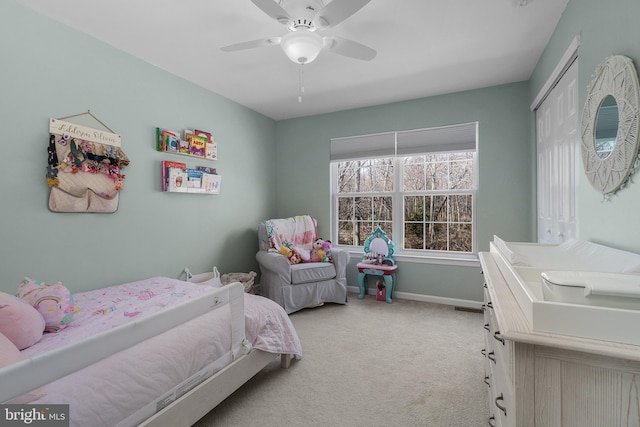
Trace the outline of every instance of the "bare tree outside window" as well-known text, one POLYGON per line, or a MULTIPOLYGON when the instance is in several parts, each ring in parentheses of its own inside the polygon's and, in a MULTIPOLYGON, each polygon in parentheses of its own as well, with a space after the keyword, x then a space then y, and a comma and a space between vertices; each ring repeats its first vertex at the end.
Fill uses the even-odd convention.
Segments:
POLYGON ((392 196, 385 195, 394 191, 394 163, 392 158, 380 158, 342 162, 338 164, 338 244, 360 246, 364 244, 364 240, 372 233, 374 228, 379 225, 390 237, 392 233, 392 196))
POLYGON ((361 246, 376 226, 380 226, 393 240, 394 203, 401 203, 402 219, 395 225, 401 225, 403 249, 412 250, 460 252, 471 252, 473 248, 474 152, 454 152, 391 158, 367 159, 339 162, 337 168, 337 206, 338 244, 345 245, 361 246), (399 167, 400 182, 395 184, 394 177, 399 167))
POLYGON ((410 249, 463 252, 471 252, 473 247, 472 206, 473 174, 473 153, 445 153, 408 157, 404 158, 403 194, 411 193, 415 195, 404 195, 404 249, 410 249))

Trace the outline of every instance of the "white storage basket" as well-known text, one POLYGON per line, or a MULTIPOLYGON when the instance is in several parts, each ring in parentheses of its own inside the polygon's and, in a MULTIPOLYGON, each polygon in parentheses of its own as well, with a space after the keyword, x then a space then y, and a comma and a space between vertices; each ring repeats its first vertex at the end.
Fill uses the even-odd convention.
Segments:
POLYGON ((211 286, 216 287, 221 287, 222 285, 220 278, 220 274, 216 266, 214 266, 212 271, 198 274, 192 274, 187 268, 184 271, 187 277, 187 281, 195 284, 211 286))

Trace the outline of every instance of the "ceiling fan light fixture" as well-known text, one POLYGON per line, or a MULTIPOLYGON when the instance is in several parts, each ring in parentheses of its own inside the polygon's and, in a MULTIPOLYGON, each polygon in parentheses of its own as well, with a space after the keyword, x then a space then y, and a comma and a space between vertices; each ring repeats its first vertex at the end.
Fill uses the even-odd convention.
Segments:
POLYGON ((319 54, 323 47, 323 42, 322 37, 315 33, 307 30, 299 30, 288 33, 284 36, 282 38, 280 45, 285 53, 294 63, 305 64, 312 62, 319 54))

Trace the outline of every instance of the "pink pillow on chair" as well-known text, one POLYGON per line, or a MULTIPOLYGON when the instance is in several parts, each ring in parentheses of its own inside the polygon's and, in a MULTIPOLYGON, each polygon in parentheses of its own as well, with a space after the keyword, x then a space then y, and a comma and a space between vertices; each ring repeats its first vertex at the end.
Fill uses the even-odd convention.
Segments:
POLYGON ((29 347, 39 341, 42 337, 45 325, 44 319, 38 311, 28 303, 12 295, 0 292, 0 333, 8 339, 20 350, 29 347))
POLYGON ((70 321, 73 314, 74 304, 72 294, 60 281, 53 285, 47 283, 25 278, 20 284, 16 296, 25 300, 38 310, 45 320, 45 332, 57 332, 65 328, 70 321))

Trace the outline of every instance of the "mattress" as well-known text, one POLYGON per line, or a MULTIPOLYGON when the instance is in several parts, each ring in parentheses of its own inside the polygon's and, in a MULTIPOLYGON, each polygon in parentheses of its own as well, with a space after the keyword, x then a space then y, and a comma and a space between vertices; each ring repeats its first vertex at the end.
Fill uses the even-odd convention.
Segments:
MULTIPOLYGON (((237 355, 232 343, 233 317, 231 305, 227 304, 88 366, 41 387, 45 395, 30 404, 69 404, 71 426, 96 426, 135 425, 233 361, 237 355)), ((68 327, 60 333, 46 334, 40 342, 22 352, 26 358, 38 358, 92 337, 107 329, 120 327, 129 321, 158 313, 167 308, 215 291, 213 288, 168 278, 154 278, 74 295, 77 311, 68 327)), ((268 299, 244 293, 244 350, 254 348, 273 353, 302 356, 300 344, 292 324, 282 308, 268 299)))

